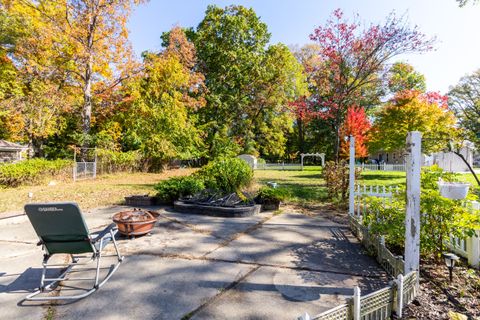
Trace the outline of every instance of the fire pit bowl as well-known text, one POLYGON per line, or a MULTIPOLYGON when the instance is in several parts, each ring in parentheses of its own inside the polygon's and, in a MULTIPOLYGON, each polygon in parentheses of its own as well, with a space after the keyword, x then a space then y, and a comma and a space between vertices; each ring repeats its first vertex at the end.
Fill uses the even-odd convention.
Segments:
POLYGON ((143 235, 149 233, 153 228, 157 220, 159 214, 155 212, 134 208, 136 209, 123 211, 116 213, 113 217, 113 222, 117 223, 118 231, 123 235, 129 237, 143 235))

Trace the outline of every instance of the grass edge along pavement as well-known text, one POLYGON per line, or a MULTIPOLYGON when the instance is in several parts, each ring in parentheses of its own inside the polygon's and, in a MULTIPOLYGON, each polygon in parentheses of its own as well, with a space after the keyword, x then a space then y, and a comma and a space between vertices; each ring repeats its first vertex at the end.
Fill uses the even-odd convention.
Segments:
POLYGON ((23 213, 23 207, 26 203, 33 202, 59 202, 70 201, 77 202, 83 210, 87 210, 99 207, 123 204, 125 196, 137 194, 147 194, 154 195, 155 193, 153 186, 160 181, 175 176, 180 176, 192 174, 196 169, 174 169, 159 173, 120 173, 104 175, 99 176, 95 179, 76 181, 59 181, 53 178, 47 183, 28 186, 22 186, 14 188, 6 188, 0 189, 0 218, 11 213, 23 213), (29 199, 29 193, 32 193, 33 197, 29 199))

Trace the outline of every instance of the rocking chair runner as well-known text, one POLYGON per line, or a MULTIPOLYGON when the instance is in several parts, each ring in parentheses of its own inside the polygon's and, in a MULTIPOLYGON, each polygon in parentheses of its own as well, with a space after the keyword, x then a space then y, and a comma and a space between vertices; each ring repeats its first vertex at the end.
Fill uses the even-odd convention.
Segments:
POLYGON ((28 295, 25 300, 43 301, 52 300, 71 300, 80 299, 88 296, 105 284, 115 271, 123 260, 123 256, 120 255, 115 238, 117 231, 116 225, 112 224, 97 234, 90 234, 87 226, 79 208, 76 203, 48 203, 44 204, 26 204, 25 211, 37 234, 40 239, 38 245, 42 245, 44 251, 43 268, 40 282, 40 286, 38 290, 28 295), (78 281, 80 280, 93 280, 93 284, 92 288, 81 294, 66 296, 48 296, 36 297, 40 294, 48 291, 61 281, 78 281), (111 268, 103 280, 99 282, 100 265, 100 261, 102 257, 102 251, 109 242, 113 242, 116 252, 115 256, 119 259, 111 268), (68 274, 75 265, 84 265, 96 260, 96 273, 94 278, 90 279, 69 279, 68 274), (53 254, 70 254, 72 262, 64 264, 48 264, 48 261, 53 254), (66 269, 61 275, 55 278, 47 278, 46 275, 48 267, 61 267, 66 267, 66 269), (80 257, 74 255, 92 253, 90 260, 85 263, 79 263, 80 257))

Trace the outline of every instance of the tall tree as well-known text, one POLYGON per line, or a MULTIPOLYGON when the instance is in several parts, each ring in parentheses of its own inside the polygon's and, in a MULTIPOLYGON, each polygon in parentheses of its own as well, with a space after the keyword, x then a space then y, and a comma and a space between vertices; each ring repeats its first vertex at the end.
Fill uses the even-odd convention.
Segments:
MULTIPOLYGON (((2 136, 15 141, 28 142, 33 149, 36 155, 43 155, 42 147, 45 140, 60 131, 64 126, 63 114, 70 106, 72 102, 68 94, 72 93, 65 77, 60 70, 60 66, 65 62, 63 58, 64 48, 59 47, 53 48, 49 46, 53 34, 45 32, 50 21, 41 20, 39 11, 30 6, 23 6, 21 2, 1 1, 0 6, 2 10, 0 14, 0 54, 2 67, 0 73, 0 121, 2 125, 2 136)), ((55 12, 56 8, 49 6, 49 12, 55 12)))
MULTIPOLYGON (((344 121, 348 107, 354 104, 367 107, 366 103, 361 101, 366 92, 376 91, 381 85, 382 78, 381 74, 385 69, 386 64, 393 58, 402 54, 429 51, 432 47, 433 41, 426 38, 416 27, 410 28, 403 18, 397 19, 393 13, 389 15, 385 23, 372 25, 363 30, 359 30, 361 24, 357 21, 350 22, 344 18, 341 10, 337 8, 325 25, 315 29, 310 38, 318 43, 320 47, 319 55, 324 62, 317 71, 317 88, 314 94, 314 103, 312 107, 320 116, 329 121, 331 128, 335 134, 335 153, 338 159, 340 142, 340 129, 344 121)), ((374 99, 376 94, 371 95, 374 99)))
POLYGON ((302 66, 296 59, 289 49, 283 44, 272 45, 268 48, 261 64, 261 73, 258 79, 255 98, 251 106, 247 108, 248 121, 246 123, 249 127, 255 138, 255 149, 267 157, 284 157, 285 145, 287 139, 286 135, 292 130, 292 125, 294 118, 288 107, 289 103, 295 100, 300 96, 305 96, 307 92, 307 88, 302 66))
POLYGON ((195 36, 195 42, 200 62, 200 69, 206 78, 206 84, 209 91, 207 98, 207 105, 201 113, 202 119, 207 126, 208 137, 207 141, 210 142, 218 131, 227 126, 229 137, 238 136, 242 139, 243 116, 245 107, 252 105, 254 92, 252 86, 256 84, 256 80, 259 73, 261 59, 265 52, 265 48, 270 38, 266 24, 261 22, 253 10, 240 6, 230 6, 223 9, 212 5, 207 8, 204 18, 197 28, 195 36))
POLYGON ((253 10, 240 6, 230 6, 223 9, 215 6, 209 6, 203 19, 193 36, 199 57, 199 69, 205 76, 205 83, 208 89, 207 104, 200 112, 200 118, 207 131, 207 142, 211 154, 216 154, 215 146, 228 145, 224 143, 213 143, 215 137, 224 139, 224 133, 245 152, 254 153, 260 151, 270 155, 282 155, 285 141, 284 134, 291 126, 291 118, 280 109, 286 106, 303 87, 301 67, 284 45, 267 46, 270 36, 265 23, 260 20, 253 10))
POLYGON ((312 43, 299 47, 293 47, 292 52, 303 67, 306 78, 307 90, 305 95, 300 97, 290 105, 295 116, 295 123, 294 130, 297 136, 296 147, 296 151, 303 153, 307 152, 306 139, 306 130, 310 121, 315 118, 308 107, 308 105, 311 101, 309 100, 310 92, 314 91, 315 84, 314 79, 314 71, 319 69, 322 63, 321 57, 318 54, 320 48, 317 44, 312 43))
POLYGON ((426 92, 426 84, 424 75, 416 71, 410 64, 403 62, 395 62, 390 68, 387 73, 387 85, 390 93, 394 94, 401 91, 406 90, 417 90, 422 92, 426 92))
POLYGON ((10 15, 19 17, 32 23, 36 32, 36 38, 27 38, 17 46, 18 50, 14 54, 16 61, 20 62, 28 69, 46 72, 55 71, 60 81, 79 88, 82 92, 82 131, 87 145, 92 121, 92 108, 95 95, 99 96, 106 91, 110 90, 131 74, 136 66, 128 39, 127 21, 133 5, 143 2, 142 0, 30 0, 13 1, 1 0, 10 15))
POLYGON ((423 93, 413 90, 411 91, 401 91, 388 103, 375 114, 375 120, 369 134, 369 150, 374 152, 382 150, 389 152, 393 151, 404 150, 405 146, 405 138, 409 131, 421 131, 423 135, 422 152, 427 154, 439 151, 446 147, 446 140, 455 138, 459 131, 455 128, 456 120, 455 116, 448 108, 446 101, 446 97, 435 93, 423 93))
MULTIPOLYGON (((124 125, 123 144, 130 149, 140 149, 149 163, 155 169, 162 165, 167 161, 174 158, 181 159, 189 159, 201 157, 203 150, 202 131, 197 127, 196 118, 196 112, 204 106, 203 90, 203 76, 194 70, 196 63, 195 49, 180 28, 174 28, 169 34, 169 45, 160 53, 145 53, 143 72, 130 81, 127 91, 127 98, 124 103, 127 109, 118 115, 124 125), (129 116, 135 113, 135 117, 129 116)), ((105 131, 111 128, 110 122, 106 122, 108 126, 105 131)))
POLYGON ((470 140, 480 142, 480 70, 478 70, 473 73, 460 79, 458 84, 451 88, 449 94, 449 103, 458 118, 459 118, 460 126, 467 130, 470 140))

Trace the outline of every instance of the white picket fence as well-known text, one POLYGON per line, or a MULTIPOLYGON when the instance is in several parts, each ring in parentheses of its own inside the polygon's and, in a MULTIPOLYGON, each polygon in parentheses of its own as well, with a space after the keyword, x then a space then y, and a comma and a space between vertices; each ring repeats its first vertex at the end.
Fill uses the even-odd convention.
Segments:
POLYGON ((361 220, 350 216, 350 224, 352 231, 362 243, 366 247, 375 253, 377 260, 391 276, 396 277, 391 285, 361 297, 360 288, 355 287, 353 291, 353 295, 346 303, 326 311, 315 316, 311 316, 307 313, 298 318, 298 320, 371 320, 380 320, 391 319, 395 313, 398 318, 402 318, 402 310, 404 306, 412 301, 416 296, 418 292, 418 275, 416 271, 412 271, 405 276, 403 274, 405 267, 402 257, 393 255, 385 245, 384 239, 369 233, 368 228, 362 225, 361 220))
POLYGON ((391 319, 393 311, 401 319, 403 306, 411 302, 415 297, 418 291, 417 284, 417 272, 413 271, 405 276, 400 275, 393 281, 392 285, 363 296, 362 296, 359 288, 355 286, 353 295, 346 303, 312 317, 307 313, 299 317, 298 320, 366 320, 378 320, 391 319))
MULTIPOLYGON (((355 185, 354 216, 361 221, 369 211, 367 200, 368 197, 378 197, 383 199, 384 205, 388 205, 391 201, 393 194, 397 193, 399 189, 398 186, 392 186, 388 187, 382 186, 375 186, 355 185)), ((464 239, 458 238, 452 236, 446 244, 448 248, 457 254, 467 259, 469 264, 474 267, 479 268, 480 266, 480 230, 476 230, 476 236, 464 239)), ((480 202, 472 201, 465 201, 464 204, 467 208, 480 214, 480 202)))
MULTIPOLYGON (((476 235, 472 237, 464 239, 459 238, 451 236, 450 241, 446 243, 449 248, 457 254, 467 259, 469 264, 470 265, 477 268, 480 268, 480 230, 476 230, 476 235)), ((480 202, 470 201, 465 203, 466 208, 480 215, 480 202)))
POLYGON ((257 163, 256 171, 257 170, 302 170, 302 165, 299 163, 287 163, 281 162, 283 163, 257 163))
POLYGON ((399 191, 399 186, 377 186, 369 185, 371 186, 361 185, 355 185, 354 200, 354 210, 353 215, 358 219, 362 219, 367 213, 368 208, 367 203, 367 197, 375 197, 382 198, 386 206, 391 201, 393 194, 399 191))
POLYGON ((362 170, 371 171, 394 171, 405 172, 406 170, 406 164, 387 164, 384 163, 380 164, 356 164, 355 167, 357 168, 361 168, 362 170))

